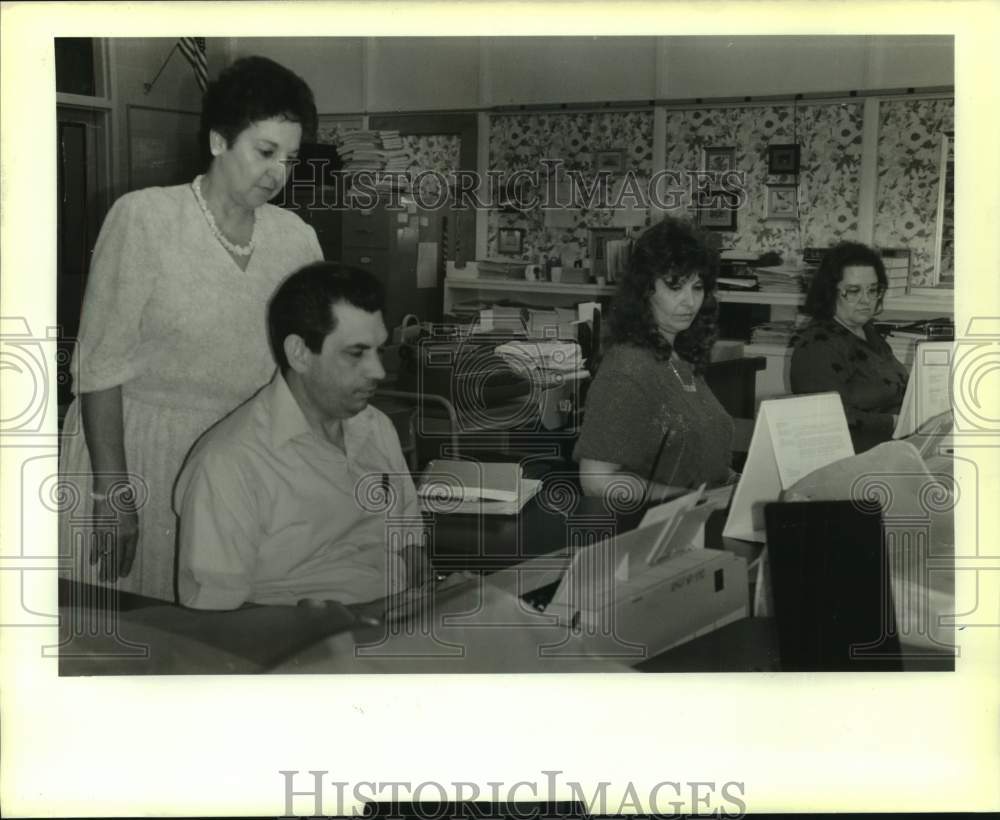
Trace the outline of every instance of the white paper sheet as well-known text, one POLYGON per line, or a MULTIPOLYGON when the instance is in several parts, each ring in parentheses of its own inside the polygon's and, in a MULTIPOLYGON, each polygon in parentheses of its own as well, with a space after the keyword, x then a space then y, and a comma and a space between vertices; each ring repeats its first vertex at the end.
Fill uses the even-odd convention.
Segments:
POLYGON ((893 437, 897 439, 910 435, 929 419, 951 408, 950 380, 954 343, 950 341, 938 342, 922 342, 918 344, 893 437))
POLYGON ((437 287, 438 254, 438 242, 419 242, 417 248, 417 289, 437 287))
POLYGON ((744 471, 737 486, 723 533, 727 537, 763 542, 765 538, 762 510, 763 503, 777 501, 782 491, 812 471, 854 454, 841 399, 835 392, 814 395, 790 397, 762 402, 756 422, 744 471))

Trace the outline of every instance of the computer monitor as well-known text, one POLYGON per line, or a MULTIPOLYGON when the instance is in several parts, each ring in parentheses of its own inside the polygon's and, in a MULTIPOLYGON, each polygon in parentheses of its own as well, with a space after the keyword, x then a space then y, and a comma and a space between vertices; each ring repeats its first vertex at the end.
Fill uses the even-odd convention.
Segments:
POLYGON ((768 564, 778 632, 782 671, 902 671, 902 662, 880 511, 865 509, 851 501, 768 503, 764 509, 767 538, 768 564))

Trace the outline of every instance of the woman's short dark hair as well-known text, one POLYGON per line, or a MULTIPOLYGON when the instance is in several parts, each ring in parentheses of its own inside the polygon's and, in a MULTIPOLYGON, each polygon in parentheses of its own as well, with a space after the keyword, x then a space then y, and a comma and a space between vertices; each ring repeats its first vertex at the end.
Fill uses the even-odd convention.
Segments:
POLYGON ((317 112, 312 91, 303 79, 275 61, 259 56, 249 56, 238 60, 221 72, 218 78, 209 84, 203 97, 199 139, 205 158, 209 157, 209 132, 213 130, 222 135, 230 146, 240 133, 254 123, 274 118, 282 118, 302 125, 303 142, 314 142, 317 125, 317 112))
POLYGON ((314 353, 320 352, 325 337, 337 328, 332 306, 343 301, 371 313, 384 309, 384 289, 376 277, 367 271, 331 262, 318 262, 309 265, 290 275, 279 286, 268 304, 268 333, 273 355, 283 375, 290 367, 284 348, 284 340, 294 334, 302 337, 307 348, 314 353))
POLYGON ((696 372, 704 369, 717 335, 717 303, 715 292, 718 264, 717 238, 709 236, 683 221, 668 216, 645 231, 634 244, 626 270, 620 281, 610 314, 608 336, 611 343, 628 343, 654 350, 661 356, 668 357, 672 349, 694 366, 696 372), (704 287, 704 298, 701 308, 688 329, 677 334, 672 347, 659 333, 650 302, 657 279, 663 278, 670 285, 685 281, 693 276, 699 277, 704 287))
POLYGON ((841 242, 827 251, 823 257, 818 269, 814 275, 808 292, 803 311, 817 319, 831 319, 835 314, 839 286, 846 267, 861 266, 874 268, 879 286, 884 290, 887 286, 887 279, 884 264, 878 252, 864 244, 855 242, 841 242))

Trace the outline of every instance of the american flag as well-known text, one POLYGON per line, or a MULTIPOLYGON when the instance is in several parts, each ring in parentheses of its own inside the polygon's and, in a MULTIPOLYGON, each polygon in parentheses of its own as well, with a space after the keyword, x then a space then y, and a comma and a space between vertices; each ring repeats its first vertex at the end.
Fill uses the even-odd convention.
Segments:
POLYGON ((202 92, 206 90, 208 81, 207 66, 207 61, 205 53, 206 45, 206 39, 202 37, 187 37, 178 39, 178 47, 193 68, 197 81, 202 92))

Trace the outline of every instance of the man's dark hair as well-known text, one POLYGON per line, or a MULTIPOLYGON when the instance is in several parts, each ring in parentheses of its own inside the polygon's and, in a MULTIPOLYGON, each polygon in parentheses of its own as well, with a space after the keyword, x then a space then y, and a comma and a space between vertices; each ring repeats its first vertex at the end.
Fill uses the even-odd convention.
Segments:
POLYGON ((203 96, 199 137, 201 151, 206 162, 210 161, 209 132, 213 130, 221 134, 230 147, 241 132, 255 123, 274 118, 282 118, 302 125, 302 143, 314 142, 317 126, 317 111, 312 91, 303 79, 275 61, 259 56, 249 56, 238 60, 221 72, 218 78, 209 84, 203 96))
POLYGON ((841 242, 827 251, 823 257, 810 285, 803 311, 817 319, 831 319, 835 313, 839 286, 846 268, 853 266, 862 266, 874 268, 879 286, 884 290, 888 286, 884 263, 877 251, 863 244, 855 242, 841 242))
POLYGON ((690 327, 676 336, 673 347, 679 355, 694 366, 699 373, 708 361, 712 345, 717 335, 717 317, 718 309, 715 291, 718 266, 717 238, 703 233, 688 223, 671 217, 666 217, 642 234, 636 241, 613 302, 609 319, 609 339, 611 343, 626 343, 651 349, 660 356, 669 357, 672 347, 660 334, 650 304, 657 279, 663 279, 672 286, 697 275, 704 288, 704 300, 690 327))
POLYGON ((317 353, 321 350, 325 337, 336 329, 336 320, 332 309, 335 304, 344 302, 371 313, 384 310, 384 289, 376 277, 366 271, 332 262, 317 262, 302 268, 285 279, 272 296, 268 308, 268 332, 273 355, 282 375, 288 371, 289 363, 284 350, 284 339, 293 334, 301 336, 310 352, 317 353))

